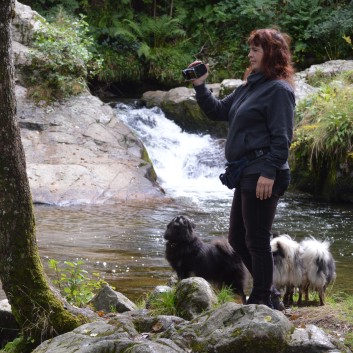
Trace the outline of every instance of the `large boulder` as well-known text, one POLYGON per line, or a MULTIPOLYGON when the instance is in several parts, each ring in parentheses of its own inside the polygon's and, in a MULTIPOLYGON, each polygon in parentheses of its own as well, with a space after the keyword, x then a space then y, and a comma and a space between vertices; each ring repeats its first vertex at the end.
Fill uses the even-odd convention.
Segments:
POLYGON ((120 313, 128 311, 136 310, 137 306, 125 296, 122 293, 114 291, 109 285, 106 285, 93 297, 90 303, 96 310, 106 312, 106 313, 111 312, 116 312, 120 313))
POLYGON ((16 89, 17 109, 17 117, 26 157, 27 172, 34 203, 58 205, 115 203, 125 201, 158 200, 164 197, 164 193, 156 182, 156 175, 144 146, 125 124, 119 120, 112 108, 87 92, 52 105, 37 105, 27 98, 27 91, 21 79, 21 69, 30 62, 29 48, 34 31, 40 30, 40 15, 27 6, 16 1, 16 14, 13 23, 13 50, 17 81, 16 89))
MULTIPOLYGON (((219 94, 219 98, 222 98, 230 94, 231 93, 238 87, 244 83, 244 81, 239 79, 227 79, 223 80, 220 86, 219 94)), ((216 95, 215 91, 213 89, 213 94, 216 95)))
POLYGON ((209 283, 205 279, 198 277, 193 277, 182 280, 176 285, 175 296, 175 304, 176 310, 180 317, 185 319, 190 320, 201 314, 204 311, 211 309, 217 302, 217 298, 215 293, 209 283))
MULTIPOLYGON (((249 305, 245 306, 240 304, 232 303, 226 303, 217 309, 206 312, 190 325, 197 334, 190 347, 197 347, 198 351, 203 352, 222 352, 226 353, 241 352, 245 353, 262 352, 284 352, 289 337, 293 328, 292 324, 289 321, 282 313, 272 310, 265 306, 249 305)), ((179 332, 183 335, 183 329, 179 327, 179 332)), ((190 330, 189 326, 186 330, 190 330)))
POLYGON ((147 154, 143 145, 134 135, 126 125, 118 120, 112 108, 88 93, 72 97, 64 102, 57 103, 51 106, 38 107, 26 98, 26 89, 17 85, 16 89, 18 122, 21 129, 21 135, 26 157, 27 171, 34 203, 58 205, 115 203, 128 200, 133 201, 160 199, 164 194, 155 181, 155 174, 149 160, 143 160, 143 156, 147 154))
POLYGON ((45 342, 33 351, 33 353, 97 353, 106 352, 117 353, 121 352, 140 353, 179 353, 186 352, 170 340, 166 339, 162 340, 150 340, 150 335, 146 333, 136 331, 132 323, 128 323, 124 320, 118 320, 114 323, 96 322, 84 325, 78 328, 73 331, 45 342))
POLYGON ((32 352, 35 353, 98 353, 105 352, 118 353, 122 352, 139 353, 185 353, 189 352, 212 353, 232 353, 236 352, 251 353, 257 352, 268 353, 313 353, 339 353, 325 333, 315 326, 305 328, 295 329, 288 319, 280 312, 272 310, 262 305, 242 305, 234 303, 226 303, 218 308, 209 310, 189 321, 173 316, 154 316, 144 309, 108 317, 106 319, 82 325, 73 331, 54 338, 43 343, 32 352))
POLYGON ((15 4, 15 16, 12 22, 12 46, 14 63, 16 70, 16 81, 22 83, 24 82, 23 75, 23 69, 31 64, 32 58, 31 60, 30 48, 33 38, 34 33, 40 30, 40 21, 44 19, 37 12, 32 10, 29 6, 23 4, 16 1, 15 4))
MULTIPOLYGON (((183 87, 179 87, 166 91, 149 91, 144 93, 141 100, 149 107, 157 106, 161 108, 168 118, 172 120, 185 131, 196 133, 203 132, 218 136, 225 136, 227 127, 226 123, 220 122, 215 122, 208 119, 200 109, 195 98, 194 89, 183 87)), ((219 84, 215 90, 218 95, 219 93, 219 84)))
POLYGON ((313 65, 307 69, 300 73, 300 75, 304 75, 307 80, 311 78, 316 75, 320 75, 322 77, 333 77, 338 75, 343 72, 353 71, 353 60, 331 60, 321 64, 313 65))
POLYGON ((40 19, 43 19, 43 17, 39 15, 36 11, 34 11, 28 6, 21 3, 16 0, 15 5, 15 16, 12 22, 13 29, 12 32, 12 37, 13 41, 20 43, 28 47, 31 43, 34 33, 39 30, 40 26, 40 19))

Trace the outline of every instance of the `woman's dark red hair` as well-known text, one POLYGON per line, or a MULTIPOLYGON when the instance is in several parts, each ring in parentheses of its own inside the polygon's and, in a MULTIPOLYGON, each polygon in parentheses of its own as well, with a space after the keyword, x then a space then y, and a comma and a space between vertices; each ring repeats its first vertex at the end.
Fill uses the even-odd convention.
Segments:
MULTIPOLYGON (((292 65, 290 47, 290 37, 286 34, 282 33, 275 29, 258 29, 251 32, 248 39, 248 45, 261 46, 264 52, 262 63, 262 71, 266 78, 271 79, 282 79, 287 81, 293 86, 293 78, 294 70, 292 65)), ((245 79, 251 72, 251 68, 249 68, 245 73, 245 79)))

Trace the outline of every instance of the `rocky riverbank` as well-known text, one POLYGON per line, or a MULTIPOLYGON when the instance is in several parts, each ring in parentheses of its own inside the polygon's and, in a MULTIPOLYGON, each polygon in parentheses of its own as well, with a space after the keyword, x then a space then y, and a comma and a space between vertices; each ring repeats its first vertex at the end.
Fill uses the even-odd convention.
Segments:
POLYGON ((233 302, 221 303, 210 285, 201 278, 195 277, 181 281, 173 288, 166 286, 156 287, 147 300, 144 308, 139 308, 120 293, 105 285, 90 303, 100 315, 93 322, 83 325, 72 331, 42 343, 33 353, 86 353, 89 346, 89 353, 99 353, 103 351, 139 353, 185 353, 189 352, 212 353, 256 352, 271 353, 324 353, 350 352, 349 347, 344 345, 342 340, 352 327, 347 322, 341 321, 326 307, 310 307, 280 312, 261 305, 244 305, 233 302), (152 303, 162 299, 165 294, 174 290, 174 315, 157 313, 152 303), (332 326, 320 325, 326 314, 318 315, 318 310, 329 313, 325 316, 332 326))

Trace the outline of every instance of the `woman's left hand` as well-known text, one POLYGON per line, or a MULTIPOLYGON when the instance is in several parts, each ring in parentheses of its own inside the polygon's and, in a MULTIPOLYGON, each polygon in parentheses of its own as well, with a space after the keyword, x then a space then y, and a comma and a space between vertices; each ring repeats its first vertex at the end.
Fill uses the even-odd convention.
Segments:
POLYGON ((261 176, 260 176, 257 183, 256 190, 256 197, 260 199, 260 200, 264 200, 271 197, 272 193, 273 183, 274 185, 274 180, 261 176))

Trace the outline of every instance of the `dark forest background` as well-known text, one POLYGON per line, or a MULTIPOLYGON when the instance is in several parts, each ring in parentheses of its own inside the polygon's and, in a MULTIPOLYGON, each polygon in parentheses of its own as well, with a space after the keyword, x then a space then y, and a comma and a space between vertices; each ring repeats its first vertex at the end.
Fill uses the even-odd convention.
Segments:
POLYGON ((180 70, 196 59, 209 63, 211 70, 210 82, 219 82, 226 78, 241 78, 248 63, 246 41, 250 31, 256 28, 276 27, 292 36, 292 46, 293 58, 297 71, 303 70, 310 65, 330 60, 352 58, 353 52, 350 41, 353 36, 353 1, 315 0, 221 0, 61 0, 24 0, 23 3, 30 6, 53 24, 63 27, 71 27, 80 24, 72 29, 85 38, 83 44, 97 64, 90 77, 91 84, 95 87, 117 87, 133 85, 153 85, 167 88, 184 84, 180 70))

